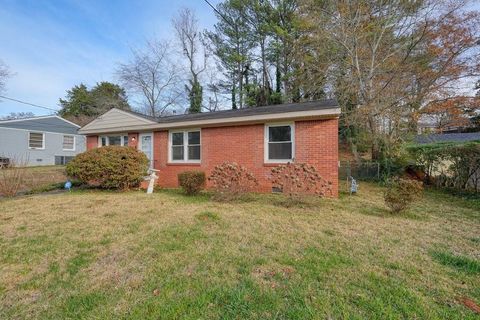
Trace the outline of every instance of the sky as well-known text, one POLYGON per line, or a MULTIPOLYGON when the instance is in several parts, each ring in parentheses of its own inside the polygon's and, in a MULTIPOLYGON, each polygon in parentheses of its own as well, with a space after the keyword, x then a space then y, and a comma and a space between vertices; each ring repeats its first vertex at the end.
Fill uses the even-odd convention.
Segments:
MULTIPOLYGON (((64 97, 67 90, 79 83, 84 83, 90 87, 101 81, 115 81, 114 72, 117 64, 129 61, 131 48, 140 48, 148 39, 173 39, 171 20, 181 7, 189 7, 195 11, 201 28, 211 28, 216 20, 213 10, 202 0, 114 0, 41 0, 0 0, 0 60, 7 64, 14 74, 7 82, 6 90, 2 95, 59 110, 58 99, 64 97)), ((52 112, 1 99, 0 104, 0 117, 11 112, 32 112, 36 115, 44 115, 52 112)), ((209 0, 214 6, 221 0, 209 0)))

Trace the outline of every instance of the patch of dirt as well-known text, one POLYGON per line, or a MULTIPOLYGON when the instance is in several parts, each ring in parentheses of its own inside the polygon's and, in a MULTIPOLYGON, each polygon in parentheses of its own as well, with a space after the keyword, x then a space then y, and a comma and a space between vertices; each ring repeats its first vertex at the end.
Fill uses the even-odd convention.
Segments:
POLYGON ((462 304, 469 309, 478 314, 480 314, 480 306, 478 305, 472 300, 466 297, 462 297, 464 298, 459 299, 462 304))

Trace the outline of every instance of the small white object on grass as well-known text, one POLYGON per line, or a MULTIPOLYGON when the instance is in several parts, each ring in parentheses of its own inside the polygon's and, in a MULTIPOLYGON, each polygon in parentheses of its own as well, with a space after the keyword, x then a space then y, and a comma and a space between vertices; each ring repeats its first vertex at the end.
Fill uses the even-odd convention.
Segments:
POLYGON ((149 169, 150 173, 150 175, 145 179, 150 181, 147 189, 147 194, 149 194, 153 193, 153 189, 154 189, 155 182, 158 178, 158 175, 157 177, 156 172, 159 172, 159 170, 153 169, 149 169))
POLYGON ((355 179, 351 176, 350 177, 351 184, 350 187, 350 195, 355 194, 357 193, 358 189, 358 185, 355 179))

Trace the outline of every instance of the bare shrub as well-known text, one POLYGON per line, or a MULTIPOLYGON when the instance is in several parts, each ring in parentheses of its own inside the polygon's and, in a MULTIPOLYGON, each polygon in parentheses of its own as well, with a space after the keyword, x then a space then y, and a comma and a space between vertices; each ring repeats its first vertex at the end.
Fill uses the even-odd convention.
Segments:
POLYGON ((313 165, 302 163, 288 163, 286 164, 277 166, 271 170, 271 179, 273 187, 279 189, 289 198, 298 200, 301 197, 308 194, 314 194, 323 197, 327 195, 332 195, 332 182, 325 179, 321 176, 313 165))
POLYGON ((252 173, 251 173, 244 167, 236 163, 224 162, 214 168, 209 177, 208 180, 212 182, 215 191, 213 199, 220 201, 228 201, 237 200, 249 192, 251 192, 258 184, 257 180, 252 173))
POLYGON ((404 211, 414 202, 422 196, 423 186, 421 182, 411 179, 397 178, 390 181, 384 195, 385 204, 390 208, 392 212, 397 213, 404 211))
POLYGON ((27 172, 24 168, 28 162, 20 159, 10 159, 8 167, 4 167, 0 169, 0 196, 11 197, 17 195, 25 181, 27 172))

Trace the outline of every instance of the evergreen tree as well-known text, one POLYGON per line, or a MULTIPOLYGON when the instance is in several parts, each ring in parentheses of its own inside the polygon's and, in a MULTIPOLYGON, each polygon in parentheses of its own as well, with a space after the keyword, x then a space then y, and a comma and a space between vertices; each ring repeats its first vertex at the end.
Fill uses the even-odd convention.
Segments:
POLYGON ((254 42, 252 38, 252 33, 246 17, 246 2, 241 0, 227 0, 217 6, 217 10, 216 14, 218 19, 213 31, 206 31, 206 37, 209 39, 211 48, 217 59, 226 79, 221 86, 228 89, 232 99, 232 109, 241 108, 245 107, 245 83, 246 71, 252 63, 252 50, 254 47, 254 42))
POLYGON ((189 109, 189 113, 197 113, 201 112, 203 97, 203 89, 196 77, 194 79, 189 81, 190 85, 190 89, 187 85, 186 88, 189 95, 190 105, 189 109))
POLYGON ((59 115, 76 123, 81 124, 87 123, 96 117, 104 113, 113 108, 118 108, 126 110, 131 110, 130 105, 128 103, 126 94, 124 89, 116 84, 108 82, 102 82, 95 85, 90 91, 86 85, 82 83, 73 87, 73 88, 67 91, 66 99, 59 99, 61 109, 58 113, 59 115))

